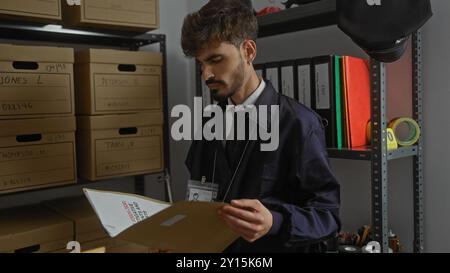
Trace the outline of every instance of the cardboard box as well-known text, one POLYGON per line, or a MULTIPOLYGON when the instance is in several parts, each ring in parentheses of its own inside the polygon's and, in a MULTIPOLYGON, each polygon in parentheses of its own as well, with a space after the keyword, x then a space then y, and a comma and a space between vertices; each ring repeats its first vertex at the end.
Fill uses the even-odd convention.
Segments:
POLYGON ((23 253, 45 253, 65 248, 68 242, 70 242, 73 236, 73 226, 71 222, 63 217, 56 214, 42 207, 36 205, 16 208, 0 210, 0 253, 12 253, 16 252, 23 253))
POLYGON ((50 253, 64 254, 69 253, 106 253, 107 246, 110 244, 111 239, 109 238, 103 238, 105 239, 100 239, 93 241, 88 242, 80 243, 80 252, 75 252, 78 250, 71 249, 73 250, 67 249, 67 247, 53 251, 49 252, 50 253))
POLYGON ((75 117, 60 117, 62 118, 7 120, 0 120, 0 193, 16 192, 25 190, 55 186, 75 183, 76 179, 75 126, 75 117))
MULTIPOLYGON (((159 253, 159 251, 150 249, 144 246, 115 239, 109 238, 104 238, 106 239, 101 239, 85 243, 81 243, 81 253, 159 253)), ((59 249, 50 253, 70 253, 73 251, 65 249, 59 249)))
MULTIPOLYGON (((104 229, 94 211, 85 196, 78 197, 72 197, 59 199, 43 202, 43 206, 56 213, 66 218, 72 222, 74 226, 74 237, 71 239, 80 243, 82 253, 89 253, 93 252, 98 253, 104 252, 109 253, 155 253, 159 251, 155 250, 152 250, 147 247, 111 238, 109 236, 104 229)), ((62 249, 54 252, 55 253, 68 253, 71 251, 66 249, 62 249)))
MULTIPOLYGON (((73 222, 74 226, 74 236, 73 240, 79 242, 84 250, 83 244, 92 242, 107 238, 109 237, 98 219, 98 218, 88 200, 83 196, 79 197, 73 197, 54 200, 44 202, 43 205, 51 210, 73 222)), ((94 245, 92 248, 98 247, 98 245, 94 245)))
POLYGON ((61 21, 62 17, 61 6, 62 1, 58 0, 19 0, 21 1, 13 0, 2 0, 0 3, 0 17, 9 19, 18 20, 23 20, 49 23, 50 22, 56 22, 61 21))
POLYGON ((142 52, 96 49, 89 49, 76 54, 75 80, 77 99, 77 113, 84 115, 97 115, 144 112, 153 111, 162 111, 162 92, 161 67, 163 62, 161 53, 142 52))
POLYGON ((152 199, 145 196, 140 196, 127 193, 89 189, 82 189, 105 228, 116 239, 134 243, 164 252, 191 253, 221 253, 240 236, 232 231, 218 216, 217 211, 227 204, 220 202, 199 202, 185 201, 170 203, 152 199))
POLYGON ((4 44, 0 44, 0 119, 37 118, 37 117, 64 116, 71 116, 75 115, 74 98, 73 68, 74 58, 74 50, 70 48, 65 48, 34 46, 20 46, 4 44))
POLYGON ((148 247, 137 244, 119 240, 117 239, 111 239, 109 243, 107 244, 106 249, 106 253, 158 253, 159 251, 155 249, 151 249, 148 247))
POLYGON ((77 140, 79 177, 93 181, 118 177, 161 172, 164 167, 163 138, 163 113, 142 113, 140 114, 112 115, 108 116, 86 116, 78 117, 78 123, 77 140))
POLYGON ((176 253, 221 253, 240 237, 228 227, 217 215, 217 211, 225 205, 225 203, 211 202, 203 202, 181 201, 173 204, 169 207, 128 228, 117 236, 117 239, 171 252, 176 253))
POLYGON ((159 28, 159 0, 129 0, 125 1, 109 0, 81 0, 81 5, 70 5, 64 2, 63 9, 63 19, 65 24, 71 26, 86 26, 121 29, 144 32, 159 28))
POLYGON ((104 238, 102 239, 98 239, 93 241, 85 242, 81 243, 81 252, 84 253, 106 253, 106 249, 111 240, 111 238, 104 238))

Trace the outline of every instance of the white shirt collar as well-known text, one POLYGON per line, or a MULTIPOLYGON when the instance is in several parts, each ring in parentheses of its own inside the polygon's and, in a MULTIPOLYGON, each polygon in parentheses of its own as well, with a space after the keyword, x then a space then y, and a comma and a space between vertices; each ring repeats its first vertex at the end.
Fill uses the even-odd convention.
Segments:
MULTIPOLYGON (((242 103, 243 106, 254 105, 264 90, 266 86, 266 84, 264 80, 262 78, 261 81, 259 85, 255 91, 242 103)), ((231 99, 232 98, 228 98, 228 105, 234 105, 234 104, 231 99)))

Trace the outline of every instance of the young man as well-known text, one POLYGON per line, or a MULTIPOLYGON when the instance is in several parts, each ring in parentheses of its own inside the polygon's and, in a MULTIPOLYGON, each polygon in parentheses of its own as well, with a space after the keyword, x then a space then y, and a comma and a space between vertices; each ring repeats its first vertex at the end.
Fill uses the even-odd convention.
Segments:
POLYGON ((261 140, 234 141, 208 140, 194 141, 187 156, 186 163, 193 180, 201 181, 202 177, 219 185, 217 200, 229 203, 218 212, 218 216, 241 238, 229 247, 226 251, 235 252, 296 252, 323 251, 325 241, 336 236, 340 228, 339 213, 339 185, 330 169, 325 144, 324 131, 319 117, 312 111, 295 101, 278 93, 270 83, 258 78, 252 65, 257 53, 256 41, 258 29, 257 21, 253 12, 243 0, 212 0, 197 12, 188 15, 185 19, 182 31, 182 47, 186 56, 193 57, 202 65, 202 79, 206 81, 213 97, 223 109, 227 105, 256 105, 279 106, 279 145, 277 150, 267 152, 260 149, 261 140))

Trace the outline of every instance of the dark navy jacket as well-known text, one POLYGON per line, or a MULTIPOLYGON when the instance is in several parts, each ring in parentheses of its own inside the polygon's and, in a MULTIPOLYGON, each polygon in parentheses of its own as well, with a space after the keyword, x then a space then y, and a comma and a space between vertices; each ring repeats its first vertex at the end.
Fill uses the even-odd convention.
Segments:
MULTIPOLYGON (((269 234, 251 244, 242 239, 238 240, 225 251, 230 252, 297 252, 320 251, 319 247, 323 241, 336 236, 340 228, 339 212, 340 198, 340 187, 330 168, 325 141, 324 130, 317 114, 294 100, 280 94, 275 91, 269 81, 255 105, 276 105, 280 105, 280 140, 278 150, 271 152, 262 152, 260 148, 260 140, 250 141, 235 180, 225 201, 237 199, 259 199, 272 213, 274 222, 269 234)), ((203 140, 192 142, 186 161, 192 179, 199 180, 204 176, 211 182, 215 154, 217 150, 215 182, 219 184, 218 200, 222 199, 234 172, 226 158, 222 140, 207 141, 203 140)))

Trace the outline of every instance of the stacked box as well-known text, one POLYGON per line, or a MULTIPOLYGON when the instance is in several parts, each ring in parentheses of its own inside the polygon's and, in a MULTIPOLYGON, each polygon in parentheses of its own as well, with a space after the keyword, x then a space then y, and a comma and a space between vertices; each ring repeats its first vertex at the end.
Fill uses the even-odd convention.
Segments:
POLYGON ((75 117, 56 117, 58 118, 34 119, 0 120, 0 193, 7 193, 76 183, 75 117))
POLYGON ((20 46, 5 44, 0 44, 0 193, 14 192, 76 183, 76 162, 75 133, 76 129, 73 74, 74 50, 67 48, 32 46, 20 46))
POLYGON ((149 249, 148 247, 137 244, 127 242, 116 239, 111 239, 107 245, 106 248, 106 253, 157 253, 158 251, 153 249, 149 249))
POLYGON ((45 253, 57 251, 66 248, 68 242, 72 241, 73 235, 73 225, 71 221, 48 210, 40 206, 34 205, 32 206, 21 207, 2 210, 0 212, 0 253, 45 253))
POLYGON ((81 0, 79 5, 74 5, 65 1, 63 5, 63 15, 64 23, 69 26, 88 26, 100 28, 105 28, 120 29, 143 32, 159 28, 159 0, 129 0, 125 1, 109 0, 81 0))
POLYGON ((161 53, 139 52, 98 49, 87 49, 76 54, 75 77, 78 123, 77 140, 79 160, 79 176, 85 179, 94 181, 118 177, 161 172, 163 168, 163 119, 162 70, 163 59, 161 53))
MULTIPOLYGON (((63 198, 44 202, 43 205, 52 211, 66 218, 72 222, 74 227, 74 235, 72 240, 80 243, 81 251, 83 253, 97 252, 116 253, 141 253, 158 252, 155 250, 152 251, 147 247, 110 238, 103 227, 88 200, 83 196, 75 197, 63 198)), ((62 249, 55 252, 66 253, 71 251, 64 249, 62 249)))
POLYGON ((62 20, 61 3, 64 1, 56 0, 23 0, 19 1, 13 0, 2 0, 0 3, 0 17, 8 19, 17 20, 24 21, 22 20, 31 21, 48 23, 51 22, 58 22, 62 20))
POLYGON ((73 69, 74 57, 74 50, 70 48, 65 48, 34 46, 21 46, 5 44, 0 44, 0 119, 39 118, 43 117, 66 116, 75 116, 74 95, 73 69))
POLYGON ((98 49, 90 49, 77 53, 76 58, 76 71, 77 115, 100 115, 162 111, 162 84, 161 77, 162 55, 158 53, 125 51, 98 49))
POLYGON ((161 172, 163 168, 164 157, 163 152, 163 115, 160 111, 156 113, 147 113, 118 115, 96 116, 84 116, 78 117, 77 145, 78 149, 79 177, 89 180, 94 181, 118 177, 161 172))
POLYGON ((81 244, 82 250, 95 248, 103 245, 99 241, 104 241, 109 237, 103 228, 98 218, 88 201, 83 195, 79 197, 74 197, 58 199, 44 202, 43 205, 58 214, 70 220, 74 226, 74 236, 73 240, 78 242, 81 244))

